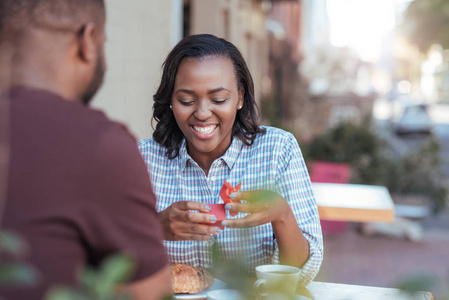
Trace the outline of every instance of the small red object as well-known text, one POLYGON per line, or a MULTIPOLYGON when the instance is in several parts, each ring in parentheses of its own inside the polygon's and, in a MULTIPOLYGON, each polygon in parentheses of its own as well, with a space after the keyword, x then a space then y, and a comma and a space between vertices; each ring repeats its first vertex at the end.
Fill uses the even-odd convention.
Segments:
MULTIPOLYGON (((239 191, 241 187, 241 183, 239 183, 234 189, 231 184, 225 180, 225 182, 222 187, 220 193, 220 195, 223 200, 225 204, 232 203, 237 203, 240 201, 236 200, 235 200, 229 197, 230 194, 239 191)), ((239 213, 231 212, 230 211, 231 216, 235 216, 239 213)))
POLYGON ((225 204, 206 204, 211 207, 211 211, 207 212, 203 212, 203 213, 211 215, 214 215, 217 219, 216 223, 210 224, 212 223, 203 223, 204 225, 217 226, 222 230, 225 228, 220 223, 226 219, 226 215, 225 208, 224 209, 225 204))

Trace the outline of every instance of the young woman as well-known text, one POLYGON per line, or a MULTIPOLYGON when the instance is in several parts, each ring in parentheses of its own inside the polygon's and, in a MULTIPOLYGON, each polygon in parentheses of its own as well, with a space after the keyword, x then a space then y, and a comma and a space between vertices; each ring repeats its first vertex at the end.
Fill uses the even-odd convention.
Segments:
POLYGON ((317 209, 308 174, 300 149, 293 135, 280 129, 259 126, 252 77, 241 54, 235 46, 223 39, 204 34, 186 37, 171 51, 165 61, 160 85, 154 97, 153 117, 157 123, 152 139, 140 140, 139 146, 151 176, 157 198, 157 208, 164 232, 166 248, 172 263, 183 263, 207 268, 211 266, 210 241, 216 241, 226 260, 242 254, 241 246, 244 245, 246 267, 251 271, 259 264, 279 263, 302 267, 302 284, 306 284, 315 277, 321 264, 323 252, 321 231, 317 209), (215 217, 202 213, 210 210, 209 204, 224 202, 218 195, 225 180, 235 186, 241 182, 242 190, 232 195, 237 202, 226 205, 227 210, 238 215, 233 217, 228 212, 224 230, 206 223, 215 223, 215 217))

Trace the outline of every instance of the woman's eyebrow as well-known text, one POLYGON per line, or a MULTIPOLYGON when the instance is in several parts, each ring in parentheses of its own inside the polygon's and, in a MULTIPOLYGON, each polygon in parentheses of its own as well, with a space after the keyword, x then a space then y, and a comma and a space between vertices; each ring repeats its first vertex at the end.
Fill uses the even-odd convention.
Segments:
POLYGON ((217 92, 224 91, 230 92, 231 91, 223 87, 218 87, 220 88, 213 89, 209 91, 208 90, 208 94, 212 94, 217 92))
POLYGON ((195 93, 194 91, 185 89, 180 89, 174 92, 176 93, 174 94, 183 93, 194 95, 195 93))
MULTIPOLYGON (((217 88, 210 90, 206 93, 210 94, 208 95, 213 94, 222 91, 224 91, 231 92, 231 91, 223 87, 218 87, 220 88, 217 88)), ((175 91, 174 94, 182 93, 191 94, 189 95, 194 95, 196 94, 193 90, 183 89, 179 89, 175 91)))

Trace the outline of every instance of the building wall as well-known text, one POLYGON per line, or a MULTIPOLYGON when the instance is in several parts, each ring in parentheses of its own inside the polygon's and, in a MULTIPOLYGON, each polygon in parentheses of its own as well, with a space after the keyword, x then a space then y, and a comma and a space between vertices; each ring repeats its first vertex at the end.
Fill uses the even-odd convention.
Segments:
POLYGON ((238 47, 245 59, 252 74, 255 85, 255 91, 256 101, 260 101, 262 94, 262 83, 268 72, 269 53, 268 46, 268 37, 265 23, 268 7, 262 1, 248 0, 190 0, 191 10, 190 34, 194 34, 209 33, 226 39, 238 47))
POLYGON ((301 59, 303 58, 301 41, 302 31, 302 9, 300 1, 282 1, 278 2, 274 2, 269 16, 270 19, 275 21, 283 27, 285 34, 285 38, 287 42, 291 45, 292 49, 292 58, 295 62, 300 63, 301 59))
POLYGON ((330 39, 329 36, 329 30, 330 22, 327 13, 327 0, 301 0, 302 12, 302 17, 301 15, 302 23, 302 40, 301 42, 304 53, 306 57, 309 51, 314 51, 315 48, 324 44, 328 44, 330 39))
POLYGON ((138 0, 129 1, 117 0, 106 0, 107 10, 107 32, 106 53, 108 67, 104 84, 94 101, 92 106, 104 110, 112 119, 120 121, 126 124, 130 130, 138 139, 150 137, 153 131, 150 125, 152 113, 153 96, 159 83, 161 72, 161 66, 166 56, 173 46, 182 38, 182 0, 160 0, 156 1, 138 0))

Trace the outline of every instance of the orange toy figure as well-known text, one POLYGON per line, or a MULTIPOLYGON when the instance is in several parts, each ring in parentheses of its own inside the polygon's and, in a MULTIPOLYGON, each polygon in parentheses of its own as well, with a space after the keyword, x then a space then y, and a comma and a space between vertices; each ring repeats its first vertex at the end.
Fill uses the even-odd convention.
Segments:
MULTIPOLYGON (((241 186, 240 182, 234 189, 231 184, 225 180, 225 182, 221 188, 220 195, 223 200, 225 204, 207 204, 211 207, 211 211, 207 212, 202 212, 204 213, 216 216, 217 219, 216 223, 210 224, 202 223, 206 225, 217 226, 222 230, 225 228, 220 223, 226 219, 226 213, 224 207, 227 203, 234 203, 239 202, 229 197, 231 193, 234 193, 240 190, 241 186)), ((239 213, 230 212, 231 216, 235 216, 239 213)))
MULTIPOLYGON (((225 180, 225 182, 222 187, 220 193, 220 195, 223 200, 225 204, 238 202, 240 201, 236 201, 229 197, 230 195, 231 194, 236 192, 240 190, 241 186, 241 183, 239 183, 234 189, 231 184, 225 180)), ((231 216, 235 216, 239 213, 231 212, 230 211, 231 216)))

